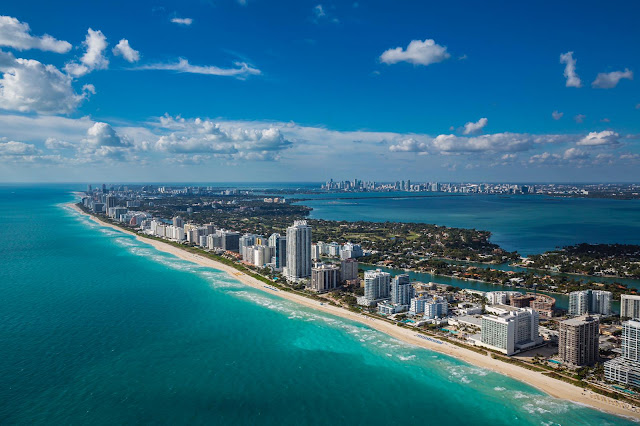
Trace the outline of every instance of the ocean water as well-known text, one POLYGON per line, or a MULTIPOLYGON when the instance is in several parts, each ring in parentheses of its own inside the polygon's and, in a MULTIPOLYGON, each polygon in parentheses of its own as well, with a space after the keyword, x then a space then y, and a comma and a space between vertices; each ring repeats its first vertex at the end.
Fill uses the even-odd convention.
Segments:
POLYGON ((184 262, 121 233, 101 227, 63 206, 71 197, 67 187, 12 187, 0 187, 0 214, 5 230, 0 236, 0 424, 380 424, 425 423, 429 424, 622 425, 633 422, 547 396, 528 385, 439 354, 407 345, 361 325, 316 312, 247 287, 223 273, 184 262))
POLYGON ((640 200, 622 200, 552 197, 537 195, 502 196, 492 195, 452 195, 435 193, 425 197, 415 193, 356 193, 345 195, 325 195, 301 196, 310 199, 301 203, 313 208, 310 217, 330 220, 422 222, 454 227, 473 228, 492 232, 491 241, 510 251, 517 251, 522 255, 535 254, 576 243, 615 243, 640 244, 640 200))

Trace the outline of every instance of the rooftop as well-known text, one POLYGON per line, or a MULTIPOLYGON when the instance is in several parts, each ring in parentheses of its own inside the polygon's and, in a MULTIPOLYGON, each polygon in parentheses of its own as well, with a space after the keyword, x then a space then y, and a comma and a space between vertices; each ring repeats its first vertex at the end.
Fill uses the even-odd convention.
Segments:
POLYGON ((572 326, 578 326, 582 325, 586 323, 590 323, 594 321, 598 322, 599 320, 600 319, 596 316, 590 315, 585 315, 573 318, 562 321, 561 323, 564 324, 572 326))

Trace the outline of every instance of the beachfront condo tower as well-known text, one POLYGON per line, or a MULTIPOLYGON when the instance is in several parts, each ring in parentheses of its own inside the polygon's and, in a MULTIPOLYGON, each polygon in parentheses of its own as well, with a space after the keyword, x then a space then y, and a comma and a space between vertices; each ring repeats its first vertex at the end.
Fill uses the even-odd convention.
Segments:
POLYGON ((599 358, 599 319, 594 316, 584 315, 584 316, 573 318, 560 322, 559 335, 559 358, 565 363, 574 367, 595 364, 599 358))
POLYGON ((309 278, 311 275, 312 262, 311 261, 311 242, 312 228, 308 225, 306 221, 295 221, 293 226, 287 227, 286 242, 286 264, 285 275, 287 279, 294 281, 304 278, 309 278))

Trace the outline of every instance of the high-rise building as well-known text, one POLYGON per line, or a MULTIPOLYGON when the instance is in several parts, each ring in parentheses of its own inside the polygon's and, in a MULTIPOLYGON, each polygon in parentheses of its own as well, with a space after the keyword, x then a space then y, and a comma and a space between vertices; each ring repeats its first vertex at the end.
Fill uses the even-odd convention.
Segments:
POLYGON ((395 277, 391 282, 391 303, 396 304, 409 306, 410 302, 414 295, 414 288, 410 282, 409 275, 405 274, 402 274, 395 277))
POLYGON ((347 281, 358 280, 358 260, 351 258, 347 259, 341 260, 341 279, 343 282, 347 281))
POLYGON ((390 295, 390 286, 391 276, 390 274, 379 269, 374 271, 372 270, 365 271, 364 278, 365 283, 364 290, 364 295, 357 303, 365 305, 371 305, 380 300, 389 299, 390 295))
POLYGON ((636 320, 623 321, 622 340, 622 356, 605 362, 604 367, 606 379, 628 385, 640 387, 640 321, 636 320))
POLYGON ((409 313, 413 315, 424 314, 425 310, 425 304, 433 300, 432 298, 425 296, 415 297, 411 299, 409 313))
POLYGON ((329 256, 338 257, 340 256, 341 250, 341 245, 336 242, 331 242, 328 246, 329 256))
POLYGON ((625 295, 621 295, 620 310, 620 317, 623 318, 637 319, 640 318, 640 296, 636 295, 625 295))
POLYGON ((286 254, 286 265, 285 276, 291 280, 297 280, 303 278, 307 278, 311 276, 311 248, 312 228, 308 225, 306 221, 295 221, 293 226, 288 227, 286 238, 287 243, 286 254))
POLYGON ((229 251, 239 253, 239 243, 240 233, 233 231, 223 231, 221 236, 222 238, 222 247, 220 247, 226 251, 229 251))
POLYGON ((509 306, 497 305, 495 309, 500 313, 496 315, 485 315, 482 317, 481 334, 481 340, 476 344, 498 350, 508 355, 511 355, 521 350, 527 349, 541 343, 542 339, 539 334, 539 316, 537 312, 530 308, 516 308, 509 306))
POLYGON ((255 245, 253 251, 254 255, 253 262, 254 266, 263 267, 271 261, 272 256, 272 252, 274 248, 266 245, 255 245))
POLYGON ((116 197, 111 195, 107 195, 104 199, 106 211, 108 211, 109 208, 115 207, 117 203, 117 199, 116 197))
POLYGON ((312 268, 311 282, 309 288, 313 291, 321 293, 337 288, 340 281, 340 269, 337 265, 327 264, 322 264, 312 268))
POLYGON ((242 253, 245 246, 246 247, 252 246, 257 243, 256 242, 256 236, 252 234, 245 234, 239 238, 239 253, 242 253))
POLYGON ((286 258, 287 248, 286 237, 278 236, 275 243, 275 252, 274 256, 276 261, 274 261, 276 270, 281 271, 286 267, 286 258))
POLYGON ((177 216, 172 219, 173 226, 178 227, 184 227, 184 223, 183 219, 179 216, 177 216))
POLYGON ((358 244, 356 244, 349 242, 343 245, 341 249, 340 254, 341 259, 354 258, 358 258, 363 256, 363 252, 362 247, 358 244))
POLYGON ((311 249, 311 256, 312 260, 319 260, 321 259, 321 255, 320 246, 317 244, 312 244, 311 249))
POLYGON ((207 247, 212 250, 217 248, 221 248, 222 246, 222 238, 220 234, 219 233, 215 233, 213 234, 209 234, 207 237, 207 247))
POLYGON ((273 233, 268 239, 268 245, 272 247, 275 247, 277 244, 278 239, 282 236, 278 233, 273 233))
POLYGON ((611 292, 600 290, 589 290, 571 292, 569 295, 569 307, 568 314, 574 316, 579 316, 587 314, 594 314, 611 315, 611 292))
POLYGON ((573 366, 593 365, 599 360, 599 320, 596 316, 584 315, 579 317, 573 318, 560 322, 559 333, 559 357, 563 362, 573 366))
POLYGON ((448 301, 442 297, 437 296, 430 300, 427 300, 424 304, 424 318, 427 319, 442 318, 447 316, 448 312, 448 301))

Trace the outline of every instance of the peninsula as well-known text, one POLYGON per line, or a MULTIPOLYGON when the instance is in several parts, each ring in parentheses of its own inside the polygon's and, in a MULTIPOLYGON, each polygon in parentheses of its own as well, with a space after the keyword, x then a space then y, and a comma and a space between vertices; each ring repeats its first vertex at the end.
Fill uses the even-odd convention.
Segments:
POLYGON ((358 312, 330 303, 325 299, 316 297, 288 288, 268 279, 242 264, 213 253, 208 253, 200 249, 163 240, 128 229, 105 218, 90 213, 76 204, 67 205, 80 214, 86 215, 99 224, 131 235, 161 251, 174 255, 184 260, 227 272, 232 277, 250 287, 305 306, 360 323, 401 340, 414 345, 455 357, 471 364, 503 374, 533 386, 552 396, 587 405, 613 414, 640 419, 640 412, 631 400, 626 400, 618 395, 590 385, 586 388, 577 386, 585 384, 562 377, 558 380, 554 374, 543 368, 537 368, 510 360, 491 351, 468 347, 453 340, 410 327, 398 326, 396 322, 383 319, 364 312, 358 312))

